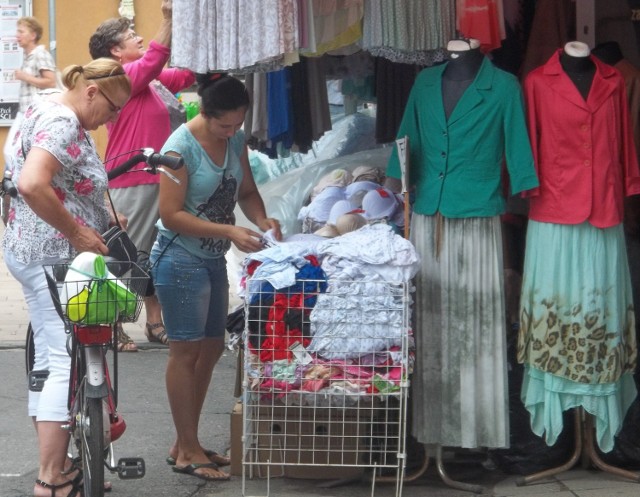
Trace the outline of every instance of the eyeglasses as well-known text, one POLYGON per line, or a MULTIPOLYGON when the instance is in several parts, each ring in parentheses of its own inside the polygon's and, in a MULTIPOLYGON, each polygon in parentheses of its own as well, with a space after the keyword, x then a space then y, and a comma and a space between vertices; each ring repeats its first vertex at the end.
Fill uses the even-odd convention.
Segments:
POLYGON ((125 42, 129 40, 138 38, 140 36, 134 31, 132 31, 121 40, 124 42, 125 42))
POLYGON ((120 113, 121 109, 123 108, 116 105, 113 102, 99 87, 98 90, 107 101, 109 105, 109 108, 112 113, 120 113))

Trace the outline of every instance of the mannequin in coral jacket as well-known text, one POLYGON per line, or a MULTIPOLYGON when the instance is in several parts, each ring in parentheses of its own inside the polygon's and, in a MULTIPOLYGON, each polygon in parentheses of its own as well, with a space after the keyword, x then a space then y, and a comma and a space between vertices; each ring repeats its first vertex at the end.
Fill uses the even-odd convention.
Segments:
MULTIPOLYGON (((423 70, 418 76, 410 94, 398 136, 409 136, 409 184, 415 191, 411 228, 411 239, 422 258, 421 268, 415 280, 416 288, 413 310, 415 316, 416 364, 412 378, 412 433, 420 443, 467 448, 509 446, 506 364, 506 330, 503 283, 502 243, 499 217, 505 210, 501 172, 505 161, 513 193, 538 186, 527 136, 521 89, 515 76, 498 69, 479 51, 477 41, 453 40, 447 46, 451 59, 445 64, 423 70)), ((387 170, 388 178, 400 178, 399 162, 394 149, 387 170)))
POLYGON ((521 397, 531 416, 532 430, 552 445, 562 430, 562 411, 581 406, 595 417, 597 441, 602 451, 610 451, 628 408, 637 394, 633 378, 636 361, 635 323, 630 279, 622 225, 624 196, 640 193, 640 175, 629 121, 624 82, 619 72, 592 56, 584 43, 570 42, 552 56, 547 63, 531 72, 524 81, 529 131, 540 187, 529 192, 530 205, 521 302, 521 319, 518 346, 518 360, 526 366, 521 397))

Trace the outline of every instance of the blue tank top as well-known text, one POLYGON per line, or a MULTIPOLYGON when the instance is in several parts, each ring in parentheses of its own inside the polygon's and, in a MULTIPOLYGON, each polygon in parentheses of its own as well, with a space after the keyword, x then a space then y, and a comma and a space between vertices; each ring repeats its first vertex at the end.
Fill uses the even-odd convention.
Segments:
MULTIPOLYGON (((245 136, 243 131, 239 131, 229 140, 223 165, 215 164, 184 123, 171 135, 163 147, 160 153, 174 152, 183 157, 188 173, 188 184, 183 208, 188 212, 215 223, 233 225, 235 224, 234 210, 236 205, 238 192, 243 176, 240 158, 245 146, 245 136)), ((192 237, 181 234, 173 242, 179 244, 191 253, 202 258, 215 258, 224 256, 230 247, 231 241, 225 238, 192 237)), ((156 224, 160 233, 171 240, 176 233, 164 227, 160 219, 156 224)))

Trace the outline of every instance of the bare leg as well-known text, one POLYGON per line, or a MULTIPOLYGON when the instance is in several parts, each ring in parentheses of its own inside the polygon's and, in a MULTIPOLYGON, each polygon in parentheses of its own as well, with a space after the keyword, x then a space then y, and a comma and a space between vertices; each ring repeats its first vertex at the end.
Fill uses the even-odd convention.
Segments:
MULTIPOLYGON (((173 419, 177 434, 177 445, 176 466, 181 467, 195 463, 207 463, 211 462, 201 447, 198 437, 198 427, 201 411, 214 367, 222 351, 223 343, 221 339, 205 339, 197 342, 169 342, 169 357, 166 374, 167 391, 173 419)), ((226 473, 210 468, 199 468, 197 472, 212 477, 222 476, 226 473)))
MULTIPOLYGON (((210 355, 201 354, 196 365, 196 403, 198 415, 198 427, 199 425, 199 419, 210 383, 212 371, 210 368, 211 362, 215 367, 224 350, 224 341, 221 337, 220 339, 205 338, 203 343, 207 344, 202 348, 209 350, 208 342, 211 342, 211 348, 210 355)), ((210 456, 211 461, 223 465, 229 465, 228 457, 222 455, 210 456)), ((169 451, 169 456, 176 459, 179 453, 177 436, 169 451)))
POLYGON ((145 309, 147 322, 152 324, 162 322, 162 313, 161 306, 156 295, 154 295, 149 297, 145 297, 144 304, 145 302, 145 309))
POLYGON ((196 364, 195 375, 196 380, 195 389, 197 413, 197 422, 199 425, 200 416, 209 387, 213 370, 224 350, 224 339, 205 338, 203 341, 202 353, 200 355, 196 364))
POLYGON ((154 295, 145 298, 146 326, 145 334, 149 342, 157 342, 167 344, 168 340, 163 322, 161 305, 156 295, 154 295))
MULTIPOLYGON (((38 479, 52 485, 57 485, 66 482, 71 478, 67 475, 62 475, 67 457, 67 451, 70 437, 68 432, 61 427, 63 423, 50 421, 41 421, 36 423, 36 428, 38 436, 39 448, 39 458, 40 466, 38 475, 38 479)), ((43 496, 47 497, 51 495, 51 490, 37 485, 34 488, 34 496, 38 497, 43 496)), ((60 495, 66 495, 71 489, 71 487, 60 489, 60 495)))

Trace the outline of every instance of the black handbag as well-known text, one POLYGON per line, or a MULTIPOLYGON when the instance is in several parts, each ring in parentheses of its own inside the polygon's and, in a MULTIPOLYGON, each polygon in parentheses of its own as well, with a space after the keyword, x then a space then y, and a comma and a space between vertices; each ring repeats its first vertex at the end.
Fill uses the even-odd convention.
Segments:
POLYGON ((109 271, 116 276, 121 276, 131 269, 133 265, 137 262, 137 248, 128 235, 120 226, 116 225, 110 228, 102 235, 104 239, 105 243, 109 250, 106 260, 108 264, 109 271))

